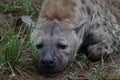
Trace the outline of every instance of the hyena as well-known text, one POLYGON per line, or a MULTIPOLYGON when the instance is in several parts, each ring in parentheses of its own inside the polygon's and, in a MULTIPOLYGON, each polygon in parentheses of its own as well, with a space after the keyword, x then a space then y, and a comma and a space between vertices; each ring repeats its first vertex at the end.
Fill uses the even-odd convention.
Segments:
MULTIPOLYGON (((116 7, 109 2, 113 0, 104 0, 106 1, 98 0, 44 0, 38 19, 36 23, 33 21, 28 17, 23 16, 22 19, 25 22, 30 26, 31 26, 33 30, 31 34, 31 41, 33 41, 35 46, 36 46, 37 52, 37 58, 38 68, 40 72, 45 73, 56 73, 62 70, 70 63, 75 59, 76 54, 78 50, 84 51, 86 56, 91 60, 93 61, 97 61, 113 53, 117 50, 116 47, 115 42, 110 30, 109 31, 109 26, 113 26, 112 32, 116 32, 116 33, 120 31, 119 24, 117 19, 119 19, 113 14, 112 10, 114 10, 110 7, 116 7)), ((120 7, 115 9, 119 11, 120 7)), ((113 1, 115 2, 116 1, 117 3, 117 0, 113 1)))

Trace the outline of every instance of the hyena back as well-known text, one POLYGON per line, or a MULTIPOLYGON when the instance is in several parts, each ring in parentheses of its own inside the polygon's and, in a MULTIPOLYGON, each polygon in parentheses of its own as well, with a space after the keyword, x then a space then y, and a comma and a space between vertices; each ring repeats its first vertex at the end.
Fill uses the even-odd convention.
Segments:
MULTIPOLYGON (((40 72, 45 73, 54 73, 58 72, 62 70, 66 67, 68 63, 72 62, 75 58, 77 52, 79 48, 84 49, 81 51, 85 51, 87 57, 92 60, 95 61, 100 60, 101 58, 113 53, 116 49, 113 38, 109 31, 107 26, 109 22, 108 18, 112 18, 110 22, 112 22, 115 27, 114 30, 117 28, 118 29, 119 24, 114 24, 115 23, 117 23, 117 20, 115 16, 111 13, 109 9, 104 9, 106 4, 105 1, 99 0, 45 0, 43 3, 41 11, 39 15, 38 20, 35 24, 30 19, 28 25, 31 26, 35 26, 32 33, 31 34, 31 41, 33 41, 37 49, 37 61, 40 72), (107 19, 105 15, 107 15, 108 17, 107 19), (102 4, 100 3, 103 2, 102 4)), ((25 22, 27 21, 22 20, 25 22)))

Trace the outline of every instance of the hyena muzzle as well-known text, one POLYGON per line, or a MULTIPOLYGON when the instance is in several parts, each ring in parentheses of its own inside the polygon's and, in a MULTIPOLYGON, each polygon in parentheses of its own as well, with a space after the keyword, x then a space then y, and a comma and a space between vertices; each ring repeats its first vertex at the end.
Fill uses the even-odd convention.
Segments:
MULTIPOLYGON (((100 25, 102 23, 99 23, 99 17, 98 20, 98 25, 94 22, 97 22, 97 20, 92 21, 93 13, 94 12, 96 8, 94 6, 98 4, 95 0, 45 0, 42 6, 42 8, 40 14, 36 23, 27 17, 22 17, 23 21, 27 23, 28 25, 33 27, 33 30, 31 34, 31 41, 33 41, 36 47, 37 51, 37 61, 40 72, 45 73, 55 73, 60 71, 64 69, 68 64, 74 60, 77 52, 81 45, 81 44, 86 43, 84 48, 87 53, 86 55, 87 55, 89 59, 97 61, 98 60, 114 51, 113 44, 114 43, 111 36, 108 31, 104 27, 100 25), (91 31, 90 25, 94 26, 91 31), (84 39, 86 36, 86 40, 84 39)), ((101 15, 99 14, 97 13, 97 15, 101 15)))

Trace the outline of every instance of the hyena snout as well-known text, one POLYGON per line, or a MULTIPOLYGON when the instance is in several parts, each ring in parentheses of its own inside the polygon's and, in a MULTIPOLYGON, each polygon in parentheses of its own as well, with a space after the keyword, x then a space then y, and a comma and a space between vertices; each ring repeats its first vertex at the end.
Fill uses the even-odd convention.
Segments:
POLYGON ((45 49, 40 53, 42 54, 38 53, 39 54, 41 54, 37 56, 39 56, 38 59, 38 63, 40 71, 44 72, 49 71, 49 72, 53 72, 54 68, 55 70, 56 62, 53 51, 49 49, 45 49))
POLYGON ((54 68, 55 66, 55 60, 50 53, 46 53, 42 58, 40 64, 43 68, 54 68))

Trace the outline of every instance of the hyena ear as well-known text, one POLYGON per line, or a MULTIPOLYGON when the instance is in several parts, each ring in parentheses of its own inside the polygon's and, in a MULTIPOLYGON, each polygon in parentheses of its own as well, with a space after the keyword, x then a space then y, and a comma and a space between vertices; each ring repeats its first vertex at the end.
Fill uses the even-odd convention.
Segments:
POLYGON ((75 28, 74 29, 76 33, 76 34, 80 35, 79 34, 84 31, 86 23, 85 21, 84 23, 75 25, 75 28))
POLYGON ((26 23, 29 29, 31 30, 32 27, 34 27, 35 23, 29 16, 21 16, 21 20, 25 23, 26 23))
POLYGON ((81 23, 83 24, 77 24, 75 28, 74 29, 80 43, 78 44, 81 44, 86 33, 89 29, 88 23, 86 22, 81 23))

